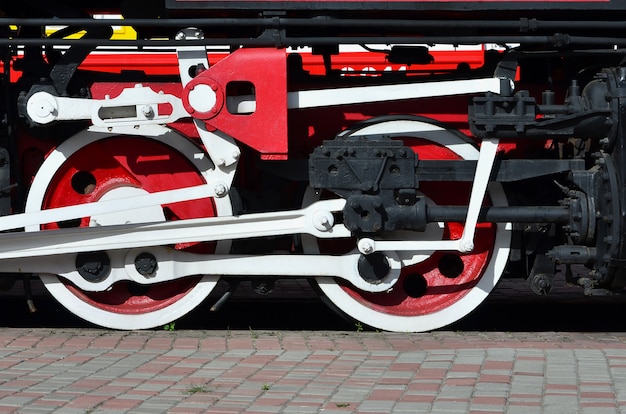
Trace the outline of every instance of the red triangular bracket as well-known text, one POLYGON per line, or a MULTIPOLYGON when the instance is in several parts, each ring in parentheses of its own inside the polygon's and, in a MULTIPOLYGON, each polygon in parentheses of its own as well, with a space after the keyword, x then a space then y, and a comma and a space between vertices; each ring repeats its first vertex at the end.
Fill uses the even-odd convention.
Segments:
POLYGON ((205 120, 208 126, 218 129, 256 150, 260 152, 263 159, 286 159, 288 150, 287 123, 287 95, 286 54, 285 50, 270 48, 259 48, 247 49, 243 48, 236 51, 197 76, 185 86, 183 94, 183 103, 193 117, 205 120), (227 103, 233 85, 249 85, 257 105, 252 113, 244 114, 230 113, 227 103), (211 109, 201 112, 194 109, 189 101, 189 92, 200 85, 209 86, 216 95, 210 99, 214 103, 211 109))

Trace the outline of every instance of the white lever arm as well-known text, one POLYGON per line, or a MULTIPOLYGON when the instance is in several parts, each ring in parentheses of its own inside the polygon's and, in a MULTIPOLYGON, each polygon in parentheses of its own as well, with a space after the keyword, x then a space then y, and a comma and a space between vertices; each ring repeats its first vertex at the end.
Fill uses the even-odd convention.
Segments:
POLYGON ((117 127, 131 125, 135 126, 151 124, 167 124, 189 115, 184 108, 180 99, 173 95, 155 92, 150 88, 138 84, 133 88, 125 88, 118 97, 103 100, 61 97, 52 95, 46 92, 37 92, 30 97, 27 103, 27 113, 34 122, 41 124, 46 124, 56 121, 89 119, 96 127, 117 127))

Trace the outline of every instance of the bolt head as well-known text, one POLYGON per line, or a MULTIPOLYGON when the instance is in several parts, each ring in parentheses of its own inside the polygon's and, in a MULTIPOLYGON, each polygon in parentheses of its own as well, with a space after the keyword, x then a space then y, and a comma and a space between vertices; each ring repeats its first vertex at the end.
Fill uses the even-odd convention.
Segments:
POLYGON ((375 248, 373 240, 367 239, 362 239, 358 242, 358 246, 359 250, 362 254, 370 254, 374 252, 375 248))
POLYGON ((145 105, 142 109, 142 113, 146 118, 151 119, 153 116, 154 118, 154 111, 152 107, 148 105, 145 105))
POLYGON ((223 197, 227 194, 228 190, 226 186, 223 184, 217 184, 214 189, 215 193, 217 197, 223 197))

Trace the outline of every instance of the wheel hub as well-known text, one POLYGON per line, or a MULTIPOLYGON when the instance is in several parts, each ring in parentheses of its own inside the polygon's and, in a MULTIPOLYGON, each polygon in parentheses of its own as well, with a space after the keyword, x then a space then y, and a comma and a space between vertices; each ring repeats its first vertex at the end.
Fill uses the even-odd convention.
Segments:
POLYGON ((101 282, 107 278, 111 271, 111 264, 108 255, 104 252, 96 252, 92 253, 81 253, 76 256, 76 268, 79 274, 86 280, 93 283, 101 282))
POLYGON ((386 256, 381 253, 377 252, 369 255, 360 255, 358 262, 358 271, 362 278, 369 283, 374 284, 378 284, 382 282, 385 277, 389 274, 390 266, 386 256))

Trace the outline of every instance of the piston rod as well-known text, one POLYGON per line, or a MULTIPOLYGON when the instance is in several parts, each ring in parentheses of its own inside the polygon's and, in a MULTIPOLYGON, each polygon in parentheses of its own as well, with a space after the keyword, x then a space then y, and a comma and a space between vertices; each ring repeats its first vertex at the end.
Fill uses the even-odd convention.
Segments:
MULTIPOLYGON (((502 223, 507 222, 530 223, 540 223, 544 222, 557 223, 568 223, 570 219, 570 215, 568 209, 563 207, 541 206, 510 206, 506 207, 500 206, 483 206, 480 211, 478 222, 485 222, 502 223)), ((464 222, 467 215, 467 206, 448 206, 426 205, 426 217, 428 222, 453 221, 464 222)))

